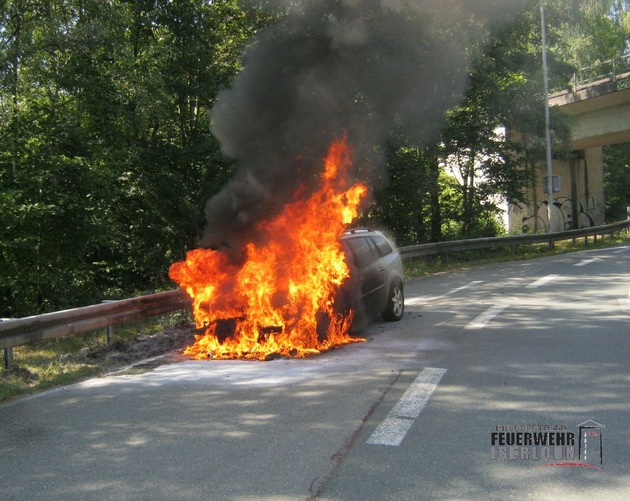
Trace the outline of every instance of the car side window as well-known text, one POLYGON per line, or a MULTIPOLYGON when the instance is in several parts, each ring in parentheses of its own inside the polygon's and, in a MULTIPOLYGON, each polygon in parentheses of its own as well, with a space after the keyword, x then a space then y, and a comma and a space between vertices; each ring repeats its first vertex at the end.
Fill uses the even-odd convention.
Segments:
POLYGON ((372 236, 371 238, 377 248, 378 252, 381 257, 385 256, 393 252, 392 246, 388 243, 386 239, 380 236, 372 236))
POLYGON ((356 265, 360 268, 365 266, 369 264, 376 259, 376 257, 369 242, 364 238, 353 238, 346 241, 351 250, 354 256, 356 265))

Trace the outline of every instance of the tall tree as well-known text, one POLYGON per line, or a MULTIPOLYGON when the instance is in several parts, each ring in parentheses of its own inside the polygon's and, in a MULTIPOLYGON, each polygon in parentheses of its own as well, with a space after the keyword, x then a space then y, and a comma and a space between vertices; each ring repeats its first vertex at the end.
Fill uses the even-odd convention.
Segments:
POLYGON ((577 70, 584 69, 578 73, 578 78, 586 78, 594 76, 602 68, 589 70, 588 67, 616 58, 628 52, 630 39, 630 3, 626 0, 547 0, 547 15, 549 31, 552 37, 551 51, 555 57, 564 61, 577 70))
POLYGON ((105 297, 128 295, 169 283, 166 274, 169 264, 194 244, 202 225, 204 200, 224 183, 231 169, 221 158, 218 145, 210 133, 208 111, 220 86, 227 85, 240 66, 241 49, 254 32, 271 18, 238 6, 236 0, 113 0, 8 0, 0 4, 0 204, 3 223, 0 227, 1 316, 21 315, 89 303, 105 297))
POLYGON ((623 220, 630 217, 630 143, 624 143, 606 147, 604 153, 604 178, 606 198, 606 220, 609 222, 615 222, 623 220))

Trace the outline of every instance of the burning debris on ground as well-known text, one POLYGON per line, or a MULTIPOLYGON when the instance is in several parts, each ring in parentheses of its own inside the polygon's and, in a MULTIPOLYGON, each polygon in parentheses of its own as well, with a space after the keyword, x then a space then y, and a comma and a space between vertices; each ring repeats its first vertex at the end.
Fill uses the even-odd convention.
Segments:
POLYGON ((78 354, 71 356, 78 360, 84 360, 88 363, 94 363, 104 368, 115 368, 154 357, 163 356, 175 352, 181 352, 194 341, 196 329, 186 324, 179 324, 173 326, 169 326, 158 332, 150 334, 140 334, 132 338, 116 340, 111 344, 104 344, 84 349, 78 354))

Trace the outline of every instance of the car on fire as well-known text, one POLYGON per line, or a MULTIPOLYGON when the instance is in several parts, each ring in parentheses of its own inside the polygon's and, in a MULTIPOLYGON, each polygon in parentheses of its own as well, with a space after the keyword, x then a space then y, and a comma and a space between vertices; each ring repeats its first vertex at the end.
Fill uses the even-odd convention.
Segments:
POLYGON ((403 317, 404 309, 404 275, 401 257, 395 246, 382 232, 369 228, 356 228, 346 230, 340 240, 350 271, 350 276, 343 285, 338 294, 336 304, 352 308, 355 313, 354 329, 364 327, 368 322, 380 315, 385 321, 399 321, 403 317))
MULTIPOLYGON (((351 331, 359 331, 378 316, 387 321, 397 321, 402 319, 404 311, 404 275, 401 257, 395 246, 382 232, 369 228, 355 228, 346 230, 339 239, 349 270, 349 275, 334 295, 333 300, 335 312, 345 318, 352 311, 351 331)), ((270 302, 272 306, 280 311, 284 324, 259 326, 259 335, 264 339, 269 335, 292 330, 296 326, 301 315, 300 303, 290 302, 288 289, 274 292, 270 302)), ((220 343, 233 336, 242 317, 216 318, 214 333, 220 343)), ((327 338, 331 317, 323 310, 318 312, 317 325, 317 334, 320 342, 327 338)))

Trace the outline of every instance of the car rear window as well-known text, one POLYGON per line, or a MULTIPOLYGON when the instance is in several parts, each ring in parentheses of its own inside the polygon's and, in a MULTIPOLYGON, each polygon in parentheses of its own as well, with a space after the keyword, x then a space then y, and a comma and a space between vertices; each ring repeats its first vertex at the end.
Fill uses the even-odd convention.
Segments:
POLYGON ((377 249, 380 256, 385 256, 393 252, 392 248, 385 238, 377 236, 370 237, 373 241, 377 249))

